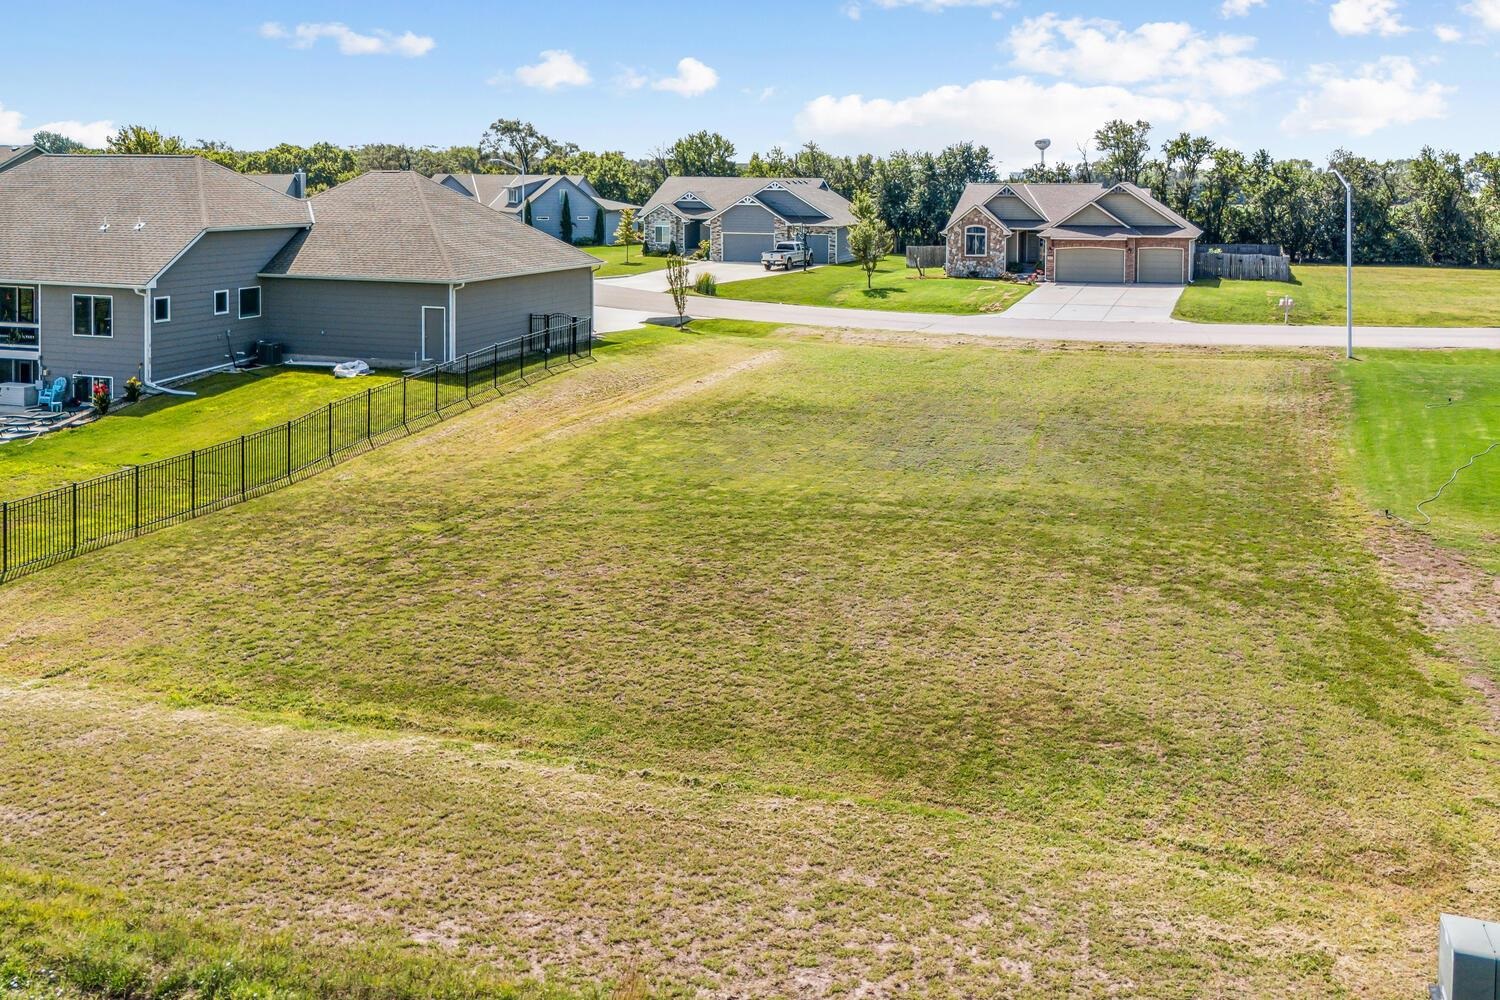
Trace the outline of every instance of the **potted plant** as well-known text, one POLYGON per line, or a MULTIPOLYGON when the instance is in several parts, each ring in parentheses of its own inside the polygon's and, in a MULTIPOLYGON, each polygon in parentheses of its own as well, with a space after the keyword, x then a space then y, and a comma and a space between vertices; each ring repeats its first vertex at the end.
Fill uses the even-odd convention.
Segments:
POLYGON ((92 405, 95 411, 101 416, 107 414, 111 403, 111 398, 108 384, 102 381, 95 381, 92 387, 92 405))
POLYGON ((143 384, 138 377, 132 377, 125 383, 124 390, 126 401, 133 403, 139 401, 143 388, 143 384))

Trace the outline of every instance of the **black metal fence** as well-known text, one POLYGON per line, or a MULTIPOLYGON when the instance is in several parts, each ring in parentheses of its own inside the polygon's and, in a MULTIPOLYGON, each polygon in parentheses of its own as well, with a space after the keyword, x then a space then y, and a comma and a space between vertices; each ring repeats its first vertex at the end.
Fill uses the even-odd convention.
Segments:
POLYGON ((592 356, 592 328, 590 319, 553 314, 531 316, 528 334, 403 376, 399 379, 344 398, 285 423, 215 445, 0 504, 0 582, 78 555, 265 494, 440 420, 449 408, 499 395, 503 387, 525 382, 592 356))

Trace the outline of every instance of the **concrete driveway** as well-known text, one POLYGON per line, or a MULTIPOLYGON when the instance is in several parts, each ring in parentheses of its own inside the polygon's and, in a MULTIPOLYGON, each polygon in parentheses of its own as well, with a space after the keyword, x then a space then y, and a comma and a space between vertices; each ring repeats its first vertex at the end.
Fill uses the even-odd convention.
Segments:
MULTIPOLYGON (((767 272, 759 263, 701 262, 689 263, 689 278, 694 281, 703 272, 713 273, 720 283, 755 278, 769 277, 788 273, 780 270, 767 272)), ((609 287, 664 292, 668 291, 664 268, 642 274, 623 277, 597 279, 602 283, 607 283, 609 287)))
POLYGON ((1165 285, 1108 285, 1059 283, 1047 283, 1041 285, 1019 302, 1001 314, 1001 318, 1012 320, 1053 320, 1108 323, 1172 323, 1171 314, 1185 286, 1165 285))

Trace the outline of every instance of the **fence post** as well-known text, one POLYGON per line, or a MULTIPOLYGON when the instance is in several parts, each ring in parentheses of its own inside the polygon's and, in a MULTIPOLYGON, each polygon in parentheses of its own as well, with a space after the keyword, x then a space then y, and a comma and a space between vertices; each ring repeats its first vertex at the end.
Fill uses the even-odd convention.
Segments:
POLYGON ((471 356, 466 354, 464 357, 465 395, 467 401, 470 397, 470 368, 471 356))
POLYGON ((190 454, 190 513, 195 515, 197 506, 196 501, 196 462, 197 450, 193 449, 190 454))
POLYGON ((433 369, 434 387, 434 413, 440 414, 441 407, 440 402, 440 367, 435 365, 433 369))
POLYGON ((141 526, 141 500, 140 465, 133 465, 133 490, 134 498, 133 502, 134 512, 134 535, 139 537, 141 526))
POLYGON ((528 332, 524 334, 520 342, 520 359, 519 376, 520 380, 524 382, 525 376, 525 359, 526 347, 530 334, 529 327, 528 332))
POLYGON ((333 404, 329 403, 327 407, 327 445, 328 459, 331 466, 333 463, 334 452, 333 445, 333 404))
POLYGON ((372 443, 372 435, 371 431, 372 423, 371 413, 372 407, 372 397, 373 389, 367 389, 366 398, 366 431, 367 443, 372 443))
POLYGON ((499 353, 499 343, 497 342, 493 348, 492 377, 492 387, 498 392, 498 375, 499 353))
POLYGON ((246 435, 241 435, 239 441, 239 466, 240 496, 242 503, 246 498, 247 494, 246 469, 246 435))
POLYGON ((551 341, 551 314, 547 314, 544 318, 543 327, 542 350, 544 371, 549 369, 551 341))
POLYGON ((292 476, 292 422, 288 421, 285 425, 285 465, 286 477, 289 481, 292 476))
POLYGON ((8 501, 0 501, 0 576, 8 575, 8 501))
POLYGON ((407 389, 408 377, 403 375, 401 382, 402 399, 401 414, 401 420, 404 430, 407 426, 407 412, 408 408, 407 397, 407 389))
POLYGON ((72 516, 71 539, 71 549, 76 553, 78 545, 78 484, 75 480, 71 485, 71 500, 72 516))
POLYGON ((577 331, 578 321, 576 317, 570 317, 569 332, 569 358, 573 357, 577 355, 577 331))

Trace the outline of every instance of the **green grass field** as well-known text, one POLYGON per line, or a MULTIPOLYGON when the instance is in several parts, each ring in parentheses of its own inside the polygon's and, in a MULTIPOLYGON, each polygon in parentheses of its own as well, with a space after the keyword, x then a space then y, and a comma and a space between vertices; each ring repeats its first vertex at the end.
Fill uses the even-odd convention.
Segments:
POLYGON ((1493 713, 1367 541, 1378 521, 1357 498, 1365 445, 1349 450, 1339 366, 1317 354, 987 344, 704 322, 615 337, 586 365, 266 497, 0 586, 0 610, 13 624, 0 665, 0 972, 37 996, 55 984, 99 996, 599 996, 636 973, 655 996, 1416 997, 1432 977, 1436 913, 1500 910, 1493 713))
POLYGON ((1034 286, 995 280, 947 277, 940 268, 928 268, 924 280, 915 268, 907 268, 903 255, 888 256, 873 277, 873 287, 866 289, 866 274, 859 265, 825 265, 768 280, 751 279, 719 284, 718 297, 764 302, 886 310, 962 314, 1003 311, 1030 292, 1034 286))
MULTIPOLYGON (((1355 268, 1355 321, 1358 326, 1481 327, 1500 326, 1500 270, 1472 270, 1425 267, 1359 266, 1355 268)), ((1241 281, 1212 278, 1195 282, 1185 290, 1173 314, 1178 319, 1203 323, 1267 324, 1283 322, 1278 300, 1289 295, 1296 301, 1291 322, 1296 325, 1342 325, 1345 321, 1345 270, 1341 265, 1295 265, 1292 282, 1241 281)))
POLYGON ((1459 474, 1435 502, 1424 506, 1430 526, 1415 504, 1434 495, 1454 471, 1500 439, 1500 358, 1490 351, 1422 352, 1371 351, 1343 367, 1343 376, 1351 391, 1356 417, 1350 449, 1362 492, 1370 505, 1419 524, 1437 540, 1460 549, 1496 573, 1500 569, 1500 446, 1459 474))
POLYGON ((14 499, 73 481, 110 473, 126 465, 141 464, 222 442, 305 414, 336 399, 380 385, 398 376, 378 372, 359 379, 336 379, 324 370, 280 368, 210 376, 185 387, 198 395, 192 398, 155 395, 133 405, 119 406, 102 419, 86 425, 33 439, 0 444, 0 499, 14 499))
POLYGON ((625 261, 626 251, 625 246, 595 246, 578 248, 606 262, 595 273, 596 278, 620 277, 663 269, 668 258, 664 255, 646 257, 640 245, 629 247, 629 262, 625 261))

